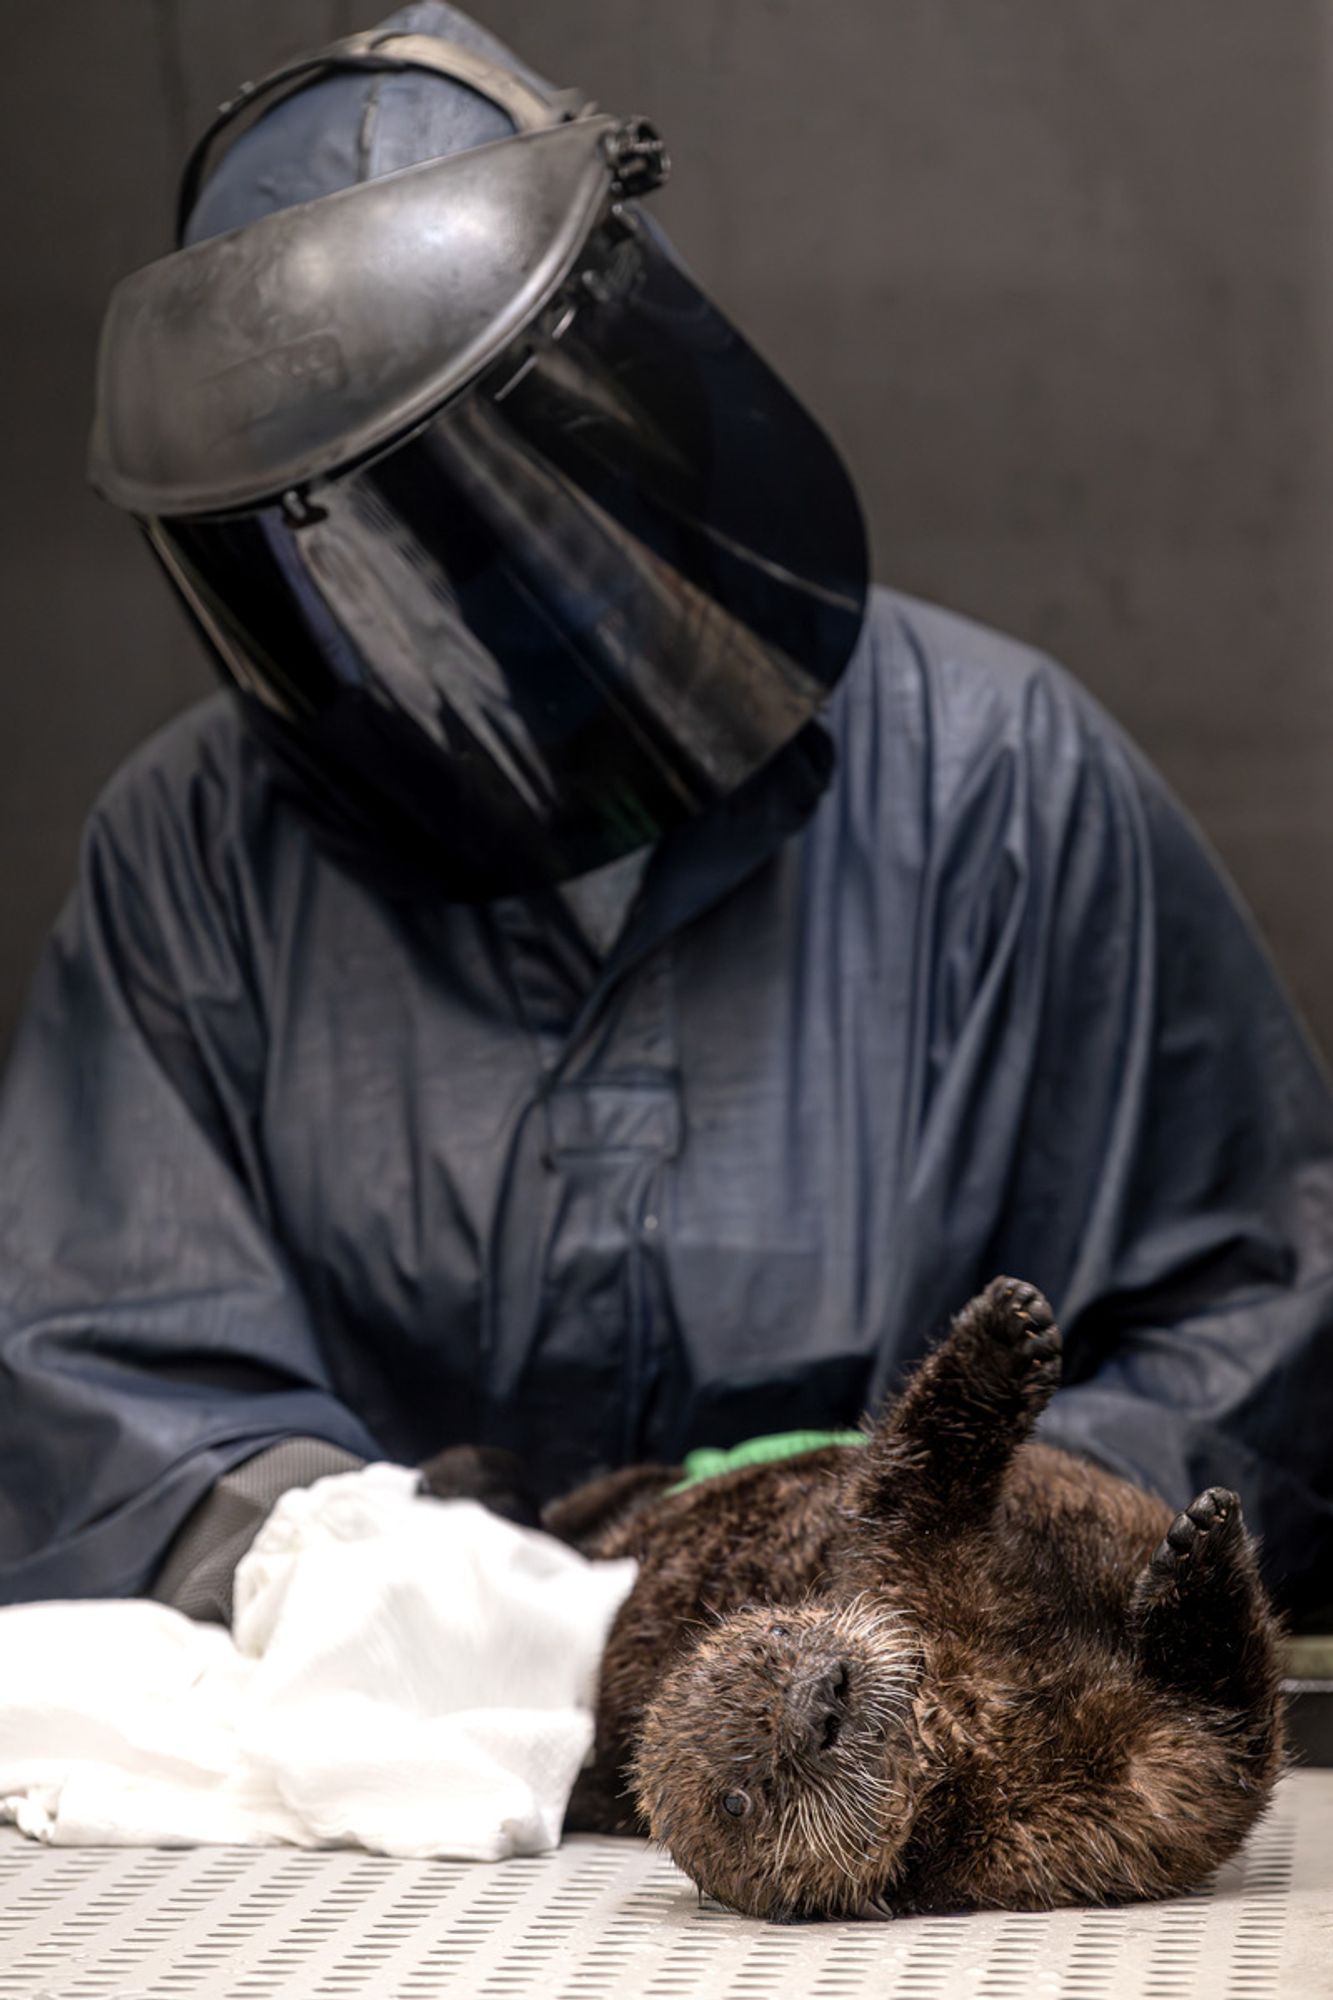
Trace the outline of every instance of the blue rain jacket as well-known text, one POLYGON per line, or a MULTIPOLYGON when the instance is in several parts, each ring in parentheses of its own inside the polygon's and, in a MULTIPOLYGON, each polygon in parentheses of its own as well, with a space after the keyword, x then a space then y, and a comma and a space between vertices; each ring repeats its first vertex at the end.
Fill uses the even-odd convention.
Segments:
POLYGON ((1067 1331, 1067 1376, 1042 1431, 1182 1503, 1211 1482, 1238 1487, 1283 1598, 1312 1617, 1333 1598, 1333 1108, 1254 934, 1179 810, 1113 725, 1050 663, 962 621, 881 593, 823 724, 720 812, 661 843, 622 942, 599 964, 556 894, 476 908, 394 901, 324 858, 221 695, 180 719, 125 768, 91 816, 77 889, 39 971, 0 1109, 0 1594, 8 1599, 139 1591, 185 1515, 226 1468, 289 1434, 410 1463, 453 1441, 480 1440, 520 1451, 546 1494, 604 1465, 772 1431, 851 1422, 894 1385, 955 1307, 999 1270, 1031 1277, 1051 1295, 1067 1331))

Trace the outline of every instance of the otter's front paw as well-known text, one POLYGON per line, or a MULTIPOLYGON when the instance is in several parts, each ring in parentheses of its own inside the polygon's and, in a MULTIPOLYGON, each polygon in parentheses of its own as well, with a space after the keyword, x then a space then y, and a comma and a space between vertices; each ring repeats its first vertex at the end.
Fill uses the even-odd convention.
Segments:
POLYGON ((998 1277, 963 1311, 958 1328, 972 1350, 971 1356, 979 1372, 1011 1392, 1017 1390, 1024 1404, 1037 1409, 1043 1407, 1059 1382, 1061 1363, 1061 1337, 1049 1303, 1036 1286, 1010 1277, 998 1277))
POLYGON ((989 1521, 1013 1451, 1028 1437, 1059 1378, 1061 1341, 1049 1305, 1034 1285, 999 1277, 957 1315, 942 1343, 929 1354, 877 1425, 870 1452, 852 1478, 853 1513, 881 1515, 912 1524, 919 1532, 957 1532, 989 1521))
POLYGON ((1230 1564, 1243 1541, 1243 1519, 1237 1493, 1214 1486, 1201 1493, 1184 1511, 1177 1515, 1151 1559, 1140 1595, 1145 1599, 1200 1588, 1219 1567, 1230 1564))
POLYGON ((1276 1632, 1260 1577, 1254 1549, 1247 1535, 1237 1494, 1214 1486, 1201 1493, 1174 1521, 1139 1576, 1131 1603, 1130 1624, 1144 1669, 1160 1686, 1190 1701, 1204 1700, 1239 1711, 1244 1729, 1271 1747, 1278 1718, 1276 1632))

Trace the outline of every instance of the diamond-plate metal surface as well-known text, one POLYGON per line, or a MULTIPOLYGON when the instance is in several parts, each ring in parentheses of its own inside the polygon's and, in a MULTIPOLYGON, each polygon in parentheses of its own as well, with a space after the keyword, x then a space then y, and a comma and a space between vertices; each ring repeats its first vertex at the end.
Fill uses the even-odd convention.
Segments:
POLYGON ((984 1915, 777 1928, 699 1907, 692 1888, 667 1860, 640 1843, 574 1838, 552 1857, 491 1865, 389 1861, 350 1851, 308 1853, 285 1850, 48 1850, 0 1833, 0 2000, 364 2000, 430 2000, 449 1993, 473 2000, 690 2000, 716 1994, 747 2000, 1111 2000, 1333 2000, 1333 1772, 1300 1771, 1285 1779, 1269 1818, 1208 1892, 1165 1904, 1036 1914, 984 1915))

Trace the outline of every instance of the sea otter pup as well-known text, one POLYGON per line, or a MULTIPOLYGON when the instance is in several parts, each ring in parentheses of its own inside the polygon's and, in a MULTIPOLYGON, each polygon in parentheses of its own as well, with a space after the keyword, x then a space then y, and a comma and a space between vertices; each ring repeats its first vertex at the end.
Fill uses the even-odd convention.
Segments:
MULTIPOLYGON (((595 1557, 636 1556, 641 1573, 610 1634, 599 1689, 595 1753, 572 1798, 567 1829, 650 1832, 709 1895, 745 1914, 790 1919, 984 1907, 1035 1908, 1176 1894, 1201 1882, 1236 1848, 1264 1808, 1282 1760, 1275 1629, 1235 1494, 1212 1487, 1172 1520, 1170 1508, 1095 1466, 1026 1440, 1058 1380, 1060 1341, 1049 1307, 1034 1286, 999 1278, 963 1311, 858 1449, 833 1448, 742 1469, 675 1493, 673 1469, 635 1467, 583 1488, 546 1510, 542 1523, 595 1557)), ((456 1452, 426 1470, 433 1491, 460 1491, 456 1452)))

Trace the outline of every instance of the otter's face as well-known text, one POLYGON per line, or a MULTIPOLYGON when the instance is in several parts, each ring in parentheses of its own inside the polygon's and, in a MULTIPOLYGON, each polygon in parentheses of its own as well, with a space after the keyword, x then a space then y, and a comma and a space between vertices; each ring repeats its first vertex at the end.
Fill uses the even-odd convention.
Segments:
POLYGON ((921 1671, 919 1651, 898 1615, 868 1593, 849 1603, 748 1609, 725 1620, 671 1671, 645 1716, 634 1772, 638 1803, 652 1834, 707 1894, 746 1914, 768 1917, 848 1916, 866 1912, 889 1885, 910 1825, 912 1751, 908 1710, 921 1671))

